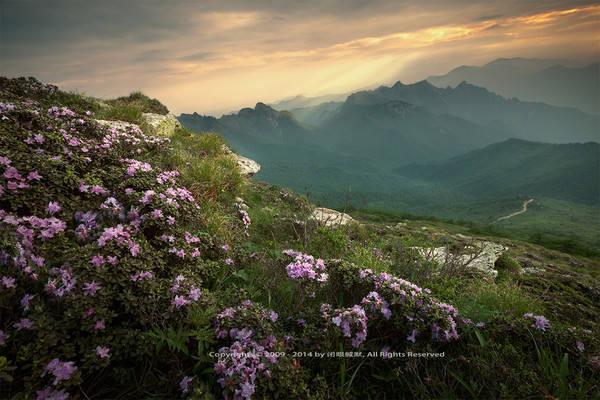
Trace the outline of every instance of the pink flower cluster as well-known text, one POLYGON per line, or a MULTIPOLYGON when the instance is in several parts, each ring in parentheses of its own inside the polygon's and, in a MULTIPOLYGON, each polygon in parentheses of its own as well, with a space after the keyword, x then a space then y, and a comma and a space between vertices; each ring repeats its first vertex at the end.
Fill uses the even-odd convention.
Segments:
POLYGON ((77 371, 77 367, 75 365, 72 361, 68 362, 64 362, 57 358, 53 358, 47 365, 41 376, 45 376, 48 372, 49 373, 54 376, 53 386, 63 381, 71 379, 72 375, 77 371))
POLYGON ((186 278, 182 275, 177 275, 174 279, 170 291, 174 296, 171 304, 177 309, 182 307, 199 301, 202 294, 200 289, 192 283, 189 283, 186 278))
POLYGON ((321 283, 327 282, 329 276, 326 272, 326 267, 324 261, 321 259, 316 259, 312 256, 289 249, 283 251, 284 254, 294 258, 294 261, 290 263, 286 266, 286 272, 291 279, 302 281, 315 281, 321 283))
POLYGON ((130 176, 134 176, 138 171, 147 172, 152 171, 152 167, 149 163, 143 162, 133 159, 122 159, 124 160, 120 160, 127 165, 126 174, 126 175, 130 176))
POLYGON ((121 224, 116 225, 118 226, 105 228, 100 236, 97 241, 98 246, 102 248, 108 243, 114 241, 120 247, 127 247, 129 250, 132 256, 136 257, 139 253, 140 249, 140 246, 134 242, 129 231, 121 224))
POLYGON ((224 309, 217 317, 216 324, 217 338, 232 340, 229 346, 222 347, 219 351, 223 355, 215 365, 214 370, 218 377, 218 381, 223 389, 225 398, 242 399, 249 399, 255 394, 258 378, 269 378, 271 374, 270 367, 278 363, 278 355, 274 352, 277 345, 277 338, 271 334, 267 334, 262 330, 277 320, 278 316, 272 311, 265 310, 247 300, 237 307, 224 309), (251 321, 255 321, 253 326, 246 326, 251 321))
POLYGON ((392 314, 392 313, 389 307, 389 303, 378 293, 374 291, 372 291, 362 300, 361 304, 372 312, 379 311, 381 312, 385 319, 390 319, 392 314))
POLYGON ((175 178, 180 175, 178 171, 174 170, 172 171, 164 171, 158 174, 156 179, 159 184, 163 184, 168 183, 175 184, 176 182, 175 178))
POLYGON ((332 322, 341 329, 344 336, 351 339, 352 346, 356 348, 360 346, 366 339, 367 335, 367 326, 368 318, 363 307, 359 305, 354 305, 353 307, 342 309, 336 309, 333 313, 332 322))
POLYGON ((56 118, 71 117, 75 117, 76 113, 68 108, 66 107, 59 107, 55 106, 48 109, 48 114, 56 118))

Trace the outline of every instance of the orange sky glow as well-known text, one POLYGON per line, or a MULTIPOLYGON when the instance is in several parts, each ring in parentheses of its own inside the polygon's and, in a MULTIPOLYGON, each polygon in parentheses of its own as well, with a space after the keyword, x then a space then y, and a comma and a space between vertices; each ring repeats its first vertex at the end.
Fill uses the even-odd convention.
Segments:
POLYGON ((92 35, 60 44, 57 52, 26 54, 8 45, 2 48, 10 55, 0 64, 4 75, 33 75, 67 89, 74 89, 98 96, 117 96, 139 89, 165 102, 173 112, 196 112, 217 115, 253 105, 258 101, 271 102, 299 94, 310 96, 346 92, 400 81, 415 82, 433 74, 441 74, 460 65, 479 65, 501 57, 549 58, 585 62, 597 60, 600 40, 600 5, 591 4, 532 12, 506 13, 477 18, 489 9, 469 9, 450 15, 442 10, 413 8, 377 13, 363 13, 355 17, 340 17, 333 13, 312 13, 309 17, 279 18, 280 13, 267 9, 213 10, 186 14, 186 30, 138 40, 130 31, 112 40, 92 35), (56 54, 64 54, 60 60, 56 54))

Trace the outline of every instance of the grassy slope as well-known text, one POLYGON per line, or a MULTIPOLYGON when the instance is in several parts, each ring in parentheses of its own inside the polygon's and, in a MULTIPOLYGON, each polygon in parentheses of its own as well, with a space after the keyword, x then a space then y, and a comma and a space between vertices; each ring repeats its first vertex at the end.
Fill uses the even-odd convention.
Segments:
MULTIPOLYGON (((290 247, 327 259, 339 259, 378 271, 388 271, 427 287, 441 300, 456 304, 465 317, 488 323, 488 328, 466 334, 456 346, 447 347, 448 357, 444 362, 412 361, 394 369, 378 366, 377 372, 352 360, 340 362, 301 360, 302 365, 314 374, 321 374, 329 386, 327 398, 367 398, 394 388, 394 396, 402 395, 417 398, 463 398, 536 396, 550 395, 562 398, 585 398, 595 392, 594 378, 584 365, 586 360, 574 350, 571 336, 562 336, 561 329, 572 326, 592 330, 586 341, 592 352, 597 350, 592 336, 598 334, 600 291, 597 285, 600 264, 597 260, 571 256, 528 243, 485 234, 479 236, 501 242, 508 247, 510 257, 522 265, 540 268, 542 272, 534 275, 520 275, 509 270, 502 271, 496 283, 462 275, 432 274, 429 266, 411 259, 408 246, 457 245, 466 240, 457 233, 473 235, 475 228, 431 220, 408 220, 405 226, 393 226, 403 218, 392 214, 358 211, 353 214, 365 223, 336 229, 319 228, 307 221, 312 205, 304 198, 281 188, 258 182, 241 180, 229 158, 220 153, 220 138, 213 136, 195 136, 182 129, 172 139, 172 151, 166 152, 160 161, 165 167, 181 169, 183 181, 202 197, 207 231, 217 240, 236 241, 235 257, 241 260, 220 280, 210 283, 210 289, 225 302, 235 301, 224 297, 235 289, 247 293, 248 297, 276 310, 282 316, 296 317, 302 313, 291 284, 281 271, 280 251, 290 247), (548 315, 553 324, 552 335, 537 342, 530 336, 519 336, 516 326, 524 311, 548 315), (242 195, 250 207, 252 223, 247 239, 226 228, 232 216, 231 204, 236 195, 242 195), (354 375, 352 380, 344 380, 345 370, 354 375), (565 356, 570 361, 565 371, 562 361, 565 356)), ((197 379, 210 385, 212 372, 202 353, 197 364, 206 369, 197 379)), ((143 388, 142 380, 142 388, 130 388, 132 393, 152 397, 143 388)))

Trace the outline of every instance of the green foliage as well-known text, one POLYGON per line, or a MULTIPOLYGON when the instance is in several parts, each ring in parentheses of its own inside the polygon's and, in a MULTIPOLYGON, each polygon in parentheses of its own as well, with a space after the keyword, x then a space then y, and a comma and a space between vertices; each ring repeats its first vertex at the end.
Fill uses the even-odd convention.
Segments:
POLYGON ((519 274, 521 271, 521 267, 519 263, 506 252, 502 253, 495 263, 495 269, 501 274, 519 274))
POLYGON ((235 159, 224 150, 225 143, 221 137, 213 134, 196 135, 184 129, 178 129, 171 139, 171 151, 164 155, 163 163, 167 166, 178 166, 183 182, 200 197, 208 201, 216 202, 231 201, 240 194, 243 188, 243 179, 236 165, 235 159))
POLYGON ((168 108, 155 98, 151 98, 139 91, 135 91, 127 96, 119 97, 115 99, 107 100, 106 103, 117 109, 126 108, 134 108, 142 112, 149 113, 153 113, 165 115, 169 113, 168 108))
POLYGON ((474 320, 481 321, 489 321, 498 316, 507 316, 517 319, 527 312, 532 312, 540 315, 544 315, 544 308, 539 300, 532 296, 524 289, 518 285, 511 282, 502 282, 486 284, 475 281, 463 288, 456 298, 452 300, 465 316, 474 320))
POLYGON ((113 120, 124 121, 132 123, 139 124, 142 122, 142 109, 136 104, 126 104, 119 106, 113 106, 100 109, 96 114, 97 119, 109 120, 113 120))

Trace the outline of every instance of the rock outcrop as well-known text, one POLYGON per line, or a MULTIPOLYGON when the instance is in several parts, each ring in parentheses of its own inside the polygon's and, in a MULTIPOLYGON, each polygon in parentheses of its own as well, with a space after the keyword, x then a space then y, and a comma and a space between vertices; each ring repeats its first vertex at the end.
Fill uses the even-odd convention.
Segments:
POLYGON ((240 171, 243 176, 252 176, 257 173, 261 170, 260 164, 253 160, 239 155, 233 152, 228 146, 223 146, 224 153, 232 155, 235 158, 240 171))
POLYGON ((449 263, 453 263, 463 268, 477 272, 493 279, 498 275, 498 271, 494 267, 496 261, 506 249, 503 245, 491 242, 481 241, 474 245, 466 247, 464 253, 460 254, 453 254, 445 247, 429 248, 413 247, 422 257, 435 262, 441 265, 449 263))
POLYGON ((120 130, 126 130, 129 128, 133 128, 137 130, 139 130, 140 129, 138 125, 133 123, 123 121, 109 120, 95 120, 98 124, 109 127, 110 128, 114 128, 120 130))
POLYGON ((154 135, 163 136, 169 137, 173 135, 176 129, 181 127, 181 124, 173 114, 168 114, 164 115, 151 113, 143 113, 142 117, 154 135))
POLYGON ((332 226, 345 225, 355 220, 350 215, 334 210, 326 208, 316 208, 311 215, 310 219, 315 221, 319 224, 329 227, 332 226))

